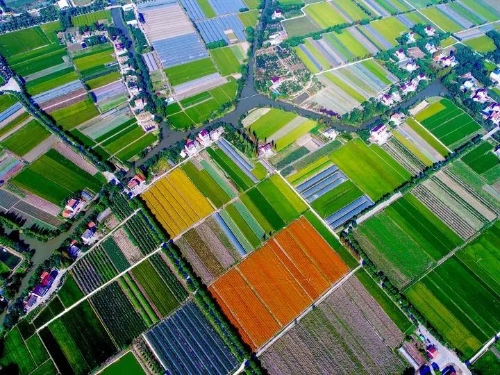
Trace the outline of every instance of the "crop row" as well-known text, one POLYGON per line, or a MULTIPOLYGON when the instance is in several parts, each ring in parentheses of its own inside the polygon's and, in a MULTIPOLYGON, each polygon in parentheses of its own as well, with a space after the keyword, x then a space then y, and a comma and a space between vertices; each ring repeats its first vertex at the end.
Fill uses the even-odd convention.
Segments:
POLYGON ((117 273, 106 253, 101 248, 97 248, 78 261, 72 269, 75 279, 82 290, 87 294, 91 292, 113 278, 117 273))
POLYGON ((111 260, 117 270, 121 272, 125 270, 130 267, 130 264, 126 258, 123 254, 120 248, 113 239, 112 237, 108 237, 101 245, 101 246, 111 260))
POLYGON ((135 311, 133 306, 121 289, 119 285, 115 282, 107 286, 106 288, 99 291, 91 297, 91 301, 103 322, 107 327, 118 347, 122 348, 130 344, 134 338, 140 335, 147 327, 140 315, 135 311))
POLYGON ((399 346, 403 338, 402 334, 376 302, 355 278, 350 278, 346 283, 336 290, 323 302, 276 342, 265 352, 261 358, 263 365, 272 373, 313 373, 318 371, 326 373, 398 373, 402 371, 404 365, 391 350, 399 346), (382 335, 388 335, 388 340, 382 335))
POLYGON ((131 215, 133 213, 133 209, 131 208, 126 200, 126 198, 121 194, 115 194, 112 198, 112 205, 113 203, 112 209, 114 213, 118 218, 119 220, 123 220, 127 217, 131 215))
POLYGON ((390 141, 385 143, 382 147, 386 152, 390 155, 407 170, 411 172, 414 176, 423 170, 425 166, 408 151, 393 138, 390 141))
POLYGON ((171 270, 166 263, 167 262, 160 253, 152 255, 150 259, 153 266, 160 275, 167 285, 170 290, 179 302, 184 301, 188 297, 188 293, 179 281, 171 270))
POLYGON ((148 301, 128 274, 126 274, 117 280, 122 290, 125 294, 134 307, 136 311, 140 314, 145 324, 149 327, 160 320, 148 301))
POLYGON ((464 239, 470 238, 475 232, 474 228, 469 225, 465 220, 458 215, 450 208, 444 204, 428 189, 422 185, 420 185, 413 189, 413 194, 421 201, 437 216, 451 228, 461 237, 464 239))
POLYGON ((150 235, 151 229, 148 225, 143 217, 139 213, 128 220, 124 226, 127 232, 128 236, 139 248, 142 254, 146 255, 152 252, 160 244, 157 244, 152 236, 150 235))

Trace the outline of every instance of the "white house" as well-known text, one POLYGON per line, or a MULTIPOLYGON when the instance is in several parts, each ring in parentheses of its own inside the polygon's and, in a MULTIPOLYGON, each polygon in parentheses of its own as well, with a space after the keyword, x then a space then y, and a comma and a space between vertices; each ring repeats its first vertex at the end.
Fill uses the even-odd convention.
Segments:
POLYGON ((404 113, 395 113, 391 115, 390 120, 391 121, 397 126, 401 124, 405 121, 406 117, 404 113))
POLYGON ((390 133, 389 133, 386 125, 385 124, 381 124, 379 125, 378 125, 370 131, 370 142, 380 145, 384 144, 390 137, 390 133))
POLYGON ((490 73, 490 77, 492 81, 496 84, 499 84, 500 82, 500 68, 496 68, 495 70, 490 73))
POLYGON ((438 50, 434 44, 432 43, 428 43, 425 45, 425 49, 430 53, 433 54, 438 51, 438 50))
POLYGON ((431 37, 434 36, 436 31, 432 26, 428 25, 424 30, 424 31, 427 35, 431 37))
POLYGON ((407 58, 406 54, 405 54, 403 49, 398 49, 400 50, 397 50, 394 54, 399 61, 403 61, 407 58))
POLYGON ((338 134, 338 133, 335 129, 331 128, 323 132, 323 135, 329 139, 331 140, 335 140, 338 134))
POLYGON ((411 73, 412 72, 416 71, 418 68, 418 66, 415 61, 411 60, 413 61, 409 61, 405 66, 405 70, 406 70, 411 73))

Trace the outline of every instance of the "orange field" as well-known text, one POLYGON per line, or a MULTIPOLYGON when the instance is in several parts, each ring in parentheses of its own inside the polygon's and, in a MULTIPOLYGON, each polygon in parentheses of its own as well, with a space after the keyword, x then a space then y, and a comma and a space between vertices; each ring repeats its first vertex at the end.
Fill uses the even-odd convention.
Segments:
POLYGON ((292 321, 315 300, 347 272, 348 268, 339 257, 316 231, 306 219, 302 217, 283 230, 260 249, 251 254, 238 265, 213 283, 209 288, 226 315, 232 323, 239 331, 244 341, 255 350, 272 338, 281 328, 292 321))
POLYGON ((142 196, 148 207, 154 215, 171 237, 175 237, 198 221, 211 213, 213 208, 208 201, 197 189, 188 177, 180 170, 180 169, 176 169, 158 181, 149 189, 142 196))

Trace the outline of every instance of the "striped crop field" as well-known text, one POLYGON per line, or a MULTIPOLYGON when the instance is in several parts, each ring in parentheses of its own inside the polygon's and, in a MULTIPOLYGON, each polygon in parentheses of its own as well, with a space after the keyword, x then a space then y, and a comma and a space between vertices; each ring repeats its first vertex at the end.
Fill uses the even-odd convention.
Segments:
POLYGON ((331 286, 347 273, 348 268, 338 255, 303 216, 282 231, 264 246, 250 255, 242 262, 213 283, 209 288, 227 317, 238 330, 244 342, 254 350, 258 349, 282 328, 289 323, 331 286))
POLYGON ((422 111, 417 114, 415 118, 431 133, 445 145, 451 148, 458 146, 470 139, 474 135, 481 131, 480 125, 470 116, 448 99, 443 99, 430 105, 422 111))
POLYGON ((166 231, 173 237, 178 235, 201 219, 209 215, 214 210, 209 202, 200 192, 191 181, 180 169, 176 169, 169 174, 158 181, 146 192, 142 196, 148 207, 166 231))

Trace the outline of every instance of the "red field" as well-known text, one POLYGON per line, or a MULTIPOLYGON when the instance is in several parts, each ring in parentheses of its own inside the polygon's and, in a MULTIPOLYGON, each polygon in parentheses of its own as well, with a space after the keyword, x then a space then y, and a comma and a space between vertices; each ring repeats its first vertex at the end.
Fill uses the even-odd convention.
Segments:
POLYGON ((339 257, 315 230, 305 218, 301 218, 282 231, 275 237, 233 269, 224 275, 209 287, 225 314, 238 329, 244 341, 255 351, 270 339, 283 327, 294 319, 316 299, 347 272, 348 268, 339 257))

